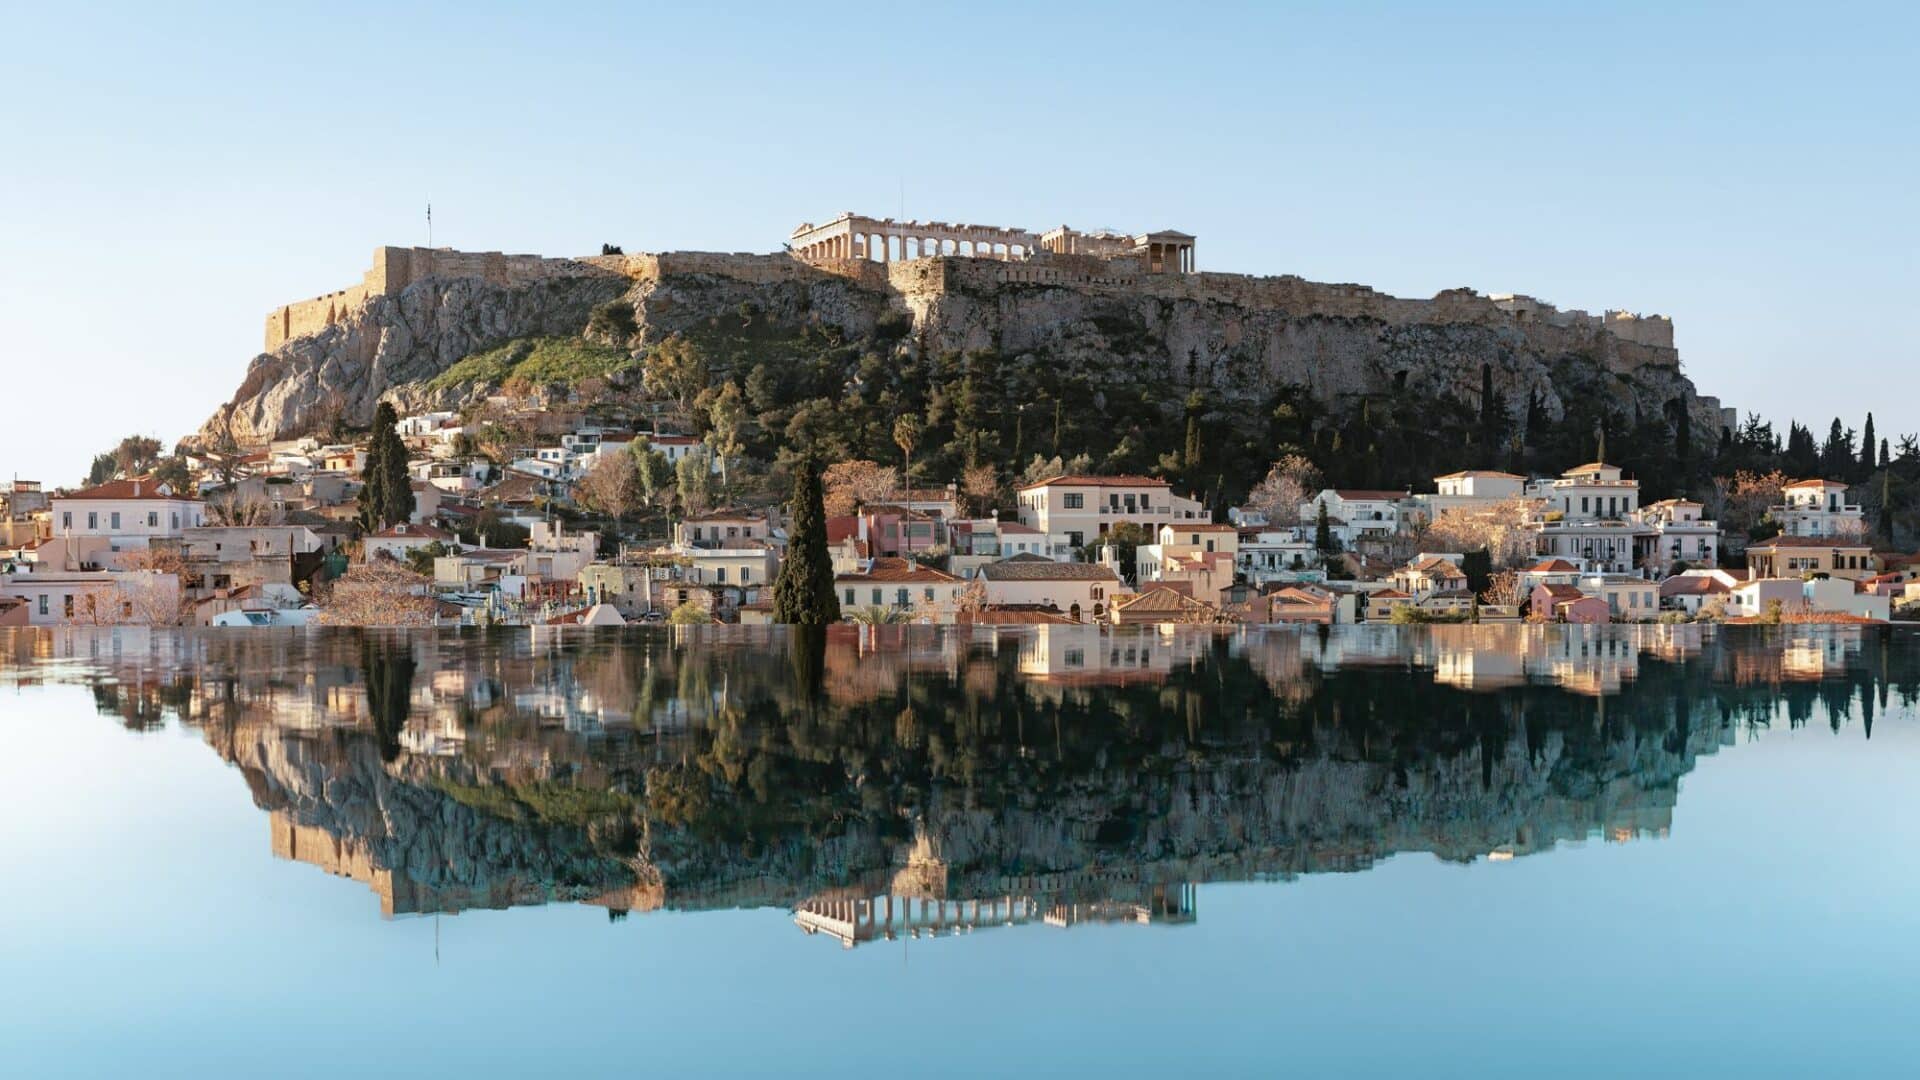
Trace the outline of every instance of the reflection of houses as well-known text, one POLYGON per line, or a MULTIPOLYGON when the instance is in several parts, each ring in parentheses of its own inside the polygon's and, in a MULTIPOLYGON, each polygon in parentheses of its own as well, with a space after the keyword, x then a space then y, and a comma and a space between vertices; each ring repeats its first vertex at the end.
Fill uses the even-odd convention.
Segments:
POLYGON ((1212 639, 1204 633, 1180 632, 1169 626, 1158 632, 1108 632, 1096 626, 1040 625, 1018 638, 1018 669, 1021 675, 1039 682, 1097 684, 1114 684, 1162 680, 1177 666, 1190 666, 1200 661, 1212 639))

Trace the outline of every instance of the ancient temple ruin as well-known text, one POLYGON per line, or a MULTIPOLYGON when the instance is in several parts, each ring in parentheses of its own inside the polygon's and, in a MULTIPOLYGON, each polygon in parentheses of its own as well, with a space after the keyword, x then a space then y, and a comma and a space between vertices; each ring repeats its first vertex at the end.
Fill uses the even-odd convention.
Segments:
POLYGON ((1046 254, 1138 259, 1150 273, 1194 273, 1195 236, 1172 229, 1133 235, 1107 231, 1082 232, 1064 225, 1039 233, 1017 228, 963 223, 904 221, 867 217, 848 211, 823 224, 804 223, 794 230, 786 246, 795 256, 814 262, 849 259, 884 263, 936 256, 953 256, 1018 261, 1046 254))

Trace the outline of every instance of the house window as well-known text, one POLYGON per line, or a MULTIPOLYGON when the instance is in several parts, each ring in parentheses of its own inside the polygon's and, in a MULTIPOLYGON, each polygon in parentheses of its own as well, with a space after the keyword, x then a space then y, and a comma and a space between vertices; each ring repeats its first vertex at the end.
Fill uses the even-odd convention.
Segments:
POLYGON ((1063 496, 1063 506, 1067 509, 1080 509, 1084 508, 1084 495, 1080 493, 1068 493, 1063 496))
POLYGON ((1076 547, 1080 547, 1084 545, 1084 536, 1083 532, 1077 531, 1069 531, 1067 534, 1069 546, 1076 547))
POLYGON ((157 512, 149 512, 147 523, 148 527, 156 529, 159 525, 159 516, 157 512))
POLYGON ((905 588, 896 589, 895 605, 899 607, 905 607, 909 605, 910 601, 909 591, 905 588))
POLYGON ((871 591, 872 604, 876 606, 883 604, 883 590, 879 588, 873 588, 871 591))
POLYGON ((715 569, 715 582, 723 585, 726 581, 726 576, 727 572, 724 566, 715 569))
POLYGON ((856 604, 855 595, 855 590, 851 588, 845 589, 845 603, 849 606, 856 604))
POLYGON ((65 618, 70 620, 74 617, 75 609, 74 599, 73 595, 69 593, 63 597, 63 608, 65 618))
POLYGON ((739 582, 744 585, 749 582, 750 574, 750 568, 744 567, 739 570, 739 582))
POLYGON ((935 590, 931 587, 924 588, 924 601, 932 604, 935 600, 935 590))
POLYGON ((62 526, 63 530, 70 531, 73 525, 73 516, 71 512, 63 512, 62 517, 62 526))
POLYGON ((97 530, 98 526, 98 516, 97 512, 88 512, 87 517, 87 528, 90 530, 97 530))
POLYGON ((117 532, 121 527, 121 516, 119 512, 112 512, 110 515, 110 528, 117 532))
POLYGON ((41 593, 38 597, 38 614, 43 617, 49 615, 49 596, 41 593))

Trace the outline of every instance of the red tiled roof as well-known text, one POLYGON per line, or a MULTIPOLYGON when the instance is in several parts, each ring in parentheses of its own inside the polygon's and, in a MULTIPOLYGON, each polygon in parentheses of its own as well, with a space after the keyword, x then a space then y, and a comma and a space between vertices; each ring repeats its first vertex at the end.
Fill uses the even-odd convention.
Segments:
POLYGON ((113 480, 69 494, 52 496, 56 499, 130 500, 198 501, 190 497, 166 493, 161 490, 164 486, 147 477, 113 480))
POLYGON ((1830 486, 1844 488, 1848 485, 1840 481, 1821 479, 1807 479, 1792 482, 1783 486, 1783 490, 1788 490, 1804 488, 1812 488, 1830 486))
POLYGON ((1008 605, 1004 606, 989 606, 973 611, 960 613, 956 621, 977 625, 1001 626, 1070 624, 1072 620, 1055 609, 1032 606, 1008 605))
POLYGON ((1729 587, 1717 577, 1708 575, 1680 575, 1664 579, 1660 584, 1659 590, 1662 597, 1723 594, 1730 592, 1729 587))
POLYGON ((1172 487, 1168 481, 1137 475, 1102 476, 1081 474, 1063 474, 1020 486, 1017 490, 1024 491, 1049 486, 1120 486, 1131 487, 1146 486, 1164 488, 1172 487))
POLYGON ((1564 559, 1554 558, 1537 563, 1528 569, 1528 573, 1549 573, 1578 572, 1579 568, 1576 564, 1564 559))
POLYGON ((1581 590, 1571 585, 1557 584, 1546 584, 1538 586, 1536 590, 1545 590, 1550 601, 1556 603, 1578 600, 1585 595, 1581 590))
POLYGON ((1819 548, 1870 549, 1870 543, 1864 539, 1854 540, 1831 537, 1789 536, 1781 535, 1759 543, 1749 545, 1748 551, 1764 551, 1782 548, 1819 548))
POLYGON ((1344 501, 1396 501, 1407 497, 1407 493, 1403 491, 1380 490, 1374 489, 1332 489, 1336 495, 1344 501))
POLYGON ((432 541, 443 541, 452 539, 452 534, 428 524, 401 523, 372 534, 373 539, 422 539, 432 541))
POLYGON ((1463 470, 1434 478, 1440 480, 1445 480, 1467 478, 1484 478, 1525 479, 1525 477, 1515 474, 1494 470, 1463 470))
POLYGON ((1170 612, 1190 611, 1198 607, 1212 608, 1211 605, 1165 583, 1160 583, 1147 591, 1131 597, 1117 597, 1114 601, 1115 608, 1129 613, 1161 611, 1170 612))
POLYGON ((1030 558, 1016 556, 1012 558, 982 565, 979 570, 979 575, 989 581, 1055 581, 1068 580, 1113 581, 1117 578, 1111 568, 1098 564, 1054 561, 1043 557, 1030 558))
POLYGON ((960 580, 942 571, 916 564, 905 558, 893 557, 875 558, 866 573, 840 574, 835 575, 836 583, 913 583, 928 584, 953 583, 960 580))

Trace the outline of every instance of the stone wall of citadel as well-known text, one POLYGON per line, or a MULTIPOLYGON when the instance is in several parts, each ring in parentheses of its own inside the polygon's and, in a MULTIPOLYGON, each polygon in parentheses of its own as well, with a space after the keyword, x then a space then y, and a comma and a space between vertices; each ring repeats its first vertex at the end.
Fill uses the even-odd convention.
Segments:
POLYGON ((563 258, 418 248, 381 247, 359 285, 279 308, 267 318, 266 346, 269 351, 290 338, 324 329, 372 296, 393 296, 412 282, 428 276, 476 278, 504 286, 519 286, 560 277, 612 272, 640 282, 682 275, 715 275, 759 285, 817 281, 825 274, 847 279, 863 287, 908 297, 950 292, 988 293, 1010 285, 1041 285, 1336 317, 1373 319, 1390 324, 1463 324, 1516 327, 1543 345, 1578 349, 1605 332, 1610 364, 1625 368, 1677 363, 1670 318, 1611 311, 1601 316, 1559 309, 1526 296, 1488 296, 1466 289, 1446 290, 1429 299, 1397 298, 1363 285, 1312 282, 1293 275, 1262 276, 1209 272, 1186 274, 1148 273, 1139 259, 1046 254, 1030 260, 1009 261, 948 255, 883 263, 857 258, 802 260, 787 253, 762 254, 688 251, 563 258))
POLYGON ((264 350, 271 351, 288 340, 323 330, 360 307, 371 297, 396 295, 413 282, 430 276, 475 279, 506 287, 526 286, 545 280, 601 272, 600 259, 570 259, 495 252, 464 252, 443 248, 381 246, 375 250, 370 268, 364 273, 361 282, 348 288, 278 307, 265 319, 264 350))

